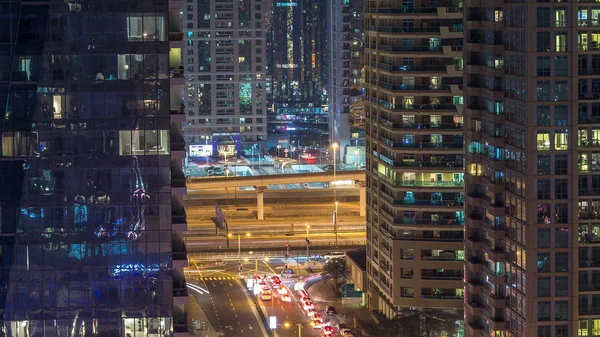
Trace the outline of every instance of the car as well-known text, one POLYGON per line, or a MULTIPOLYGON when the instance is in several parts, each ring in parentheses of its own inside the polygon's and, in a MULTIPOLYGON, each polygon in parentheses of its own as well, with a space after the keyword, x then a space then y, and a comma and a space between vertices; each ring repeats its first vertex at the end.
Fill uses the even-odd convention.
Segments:
POLYGON ((280 280, 280 279, 277 275, 273 275, 272 278, 273 281, 280 280))
POLYGON ((285 302, 290 302, 292 301, 291 297, 287 294, 283 294, 282 296, 281 294, 281 300, 285 302))
POLYGON ((306 302, 307 302, 311 301, 310 297, 306 296, 304 297, 301 298, 301 299, 303 303, 306 302))
POLYGON ((282 280, 276 280, 274 281, 273 282, 273 288, 278 289, 276 288, 280 288, 283 285, 281 281, 282 280))
POLYGON ((280 295, 284 295, 288 293, 287 289, 284 287, 280 287, 277 291, 280 295))
POLYGON ((269 287, 265 285, 265 286, 262 287, 262 291, 270 291, 270 288, 269 287))
POLYGON ((323 326, 323 321, 320 319, 314 319, 312 323, 310 324, 316 329, 321 329, 323 326))
POLYGON ((337 314, 336 308, 333 306, 327 306, 325 310, 325 311, 328 315, 332 315, 337 314))
POLYGON ((261 296, 261 300, 266 301, 270 301, 272 299, 272 295, 269 293, 263 293, 261 296))
POLYGON ((323 316, 321 314, 317 313, 313 316, 313 320, 319 319, 323 320, 323 316))
POLYGON ((308 312, 306 313, 308 317, 312 317, 316 314, 316 310, 312 308, 310 308, 306 311, 308 312))
POLYGON ((324 328, 323 326, 323 335, 326 336, 331 336, 335 334, 336 330, 334 327, 329 326, 325 326, 324 328))
POLYGON ((265 281, 261 281, 260 283, 259 281, 259 285, 263 286, 267 286, 267 283, 265 281))
POLYGON ((342 336, 349 336, 347 335, 351 334, 351 329, 350 329, 346 327, 344 328, 343 328, 339 330, 339 334, 342 336))
POLYGON ((303 308, 306 310, 310 309, 314 309, 315 307, 313 302, 311 301, 305 301, 303 304, 303 308))
POLYGON ((302 289, 298 291, 298 294, 301 295, 299 296, 303 298, 304 297, 308 297, 308 293, 304 290, 302 289))

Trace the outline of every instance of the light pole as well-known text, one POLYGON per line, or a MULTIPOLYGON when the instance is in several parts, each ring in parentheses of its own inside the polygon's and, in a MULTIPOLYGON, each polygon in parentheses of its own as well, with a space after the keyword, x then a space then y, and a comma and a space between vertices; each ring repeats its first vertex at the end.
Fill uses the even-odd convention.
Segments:
MULTIPOLYGON (((298 326, 298 337, 301 337, 302 335, 302 324, 300 323, 295 323, 294 325, 298 326)), ((288 328, 292 326, 293 325, 287 322, 286 322, 282 325, 286 328, 288 328)))
POLYGON ((335 236, 335 244, 337 247, 338 241, 337 220, 337 208, 338 202, 337 204, 336 185, 336 173, 337 169, 336 164, 336 155, 337 143, 333 143, 333 155, 334 171, 333 192, 334 205, 333 220, 333 224, 335 236))
POLYGON ((307 257, 306 261, 308 265, 309 255, 309 244, 310 246, 309 232, 310 226, 307 224, 305 224, 306 228, 306 245, 307 257))
POLYGON ((355 149, 356 162, 356 166, 358 169, 359 165, 359 149, 357 149, 359 148, 355 149))
POLYGON ((279 158, 280 157, 280 153, 281 145, 277 145, 277 157, 279 158))
MULTIPOLYGON (((238 243, 238 259, 240 270, 241 268, 241 234, 238 233, 237 235, 238 243)), ((251 233, 246 233, 246 237, 250 237, 251 235, 251 233)), ((232 236, 231 232, 230 234, 229 232, 228 237, 231 238, 232 236)), ((240 271, 241 273, 241 270, 240 271)))

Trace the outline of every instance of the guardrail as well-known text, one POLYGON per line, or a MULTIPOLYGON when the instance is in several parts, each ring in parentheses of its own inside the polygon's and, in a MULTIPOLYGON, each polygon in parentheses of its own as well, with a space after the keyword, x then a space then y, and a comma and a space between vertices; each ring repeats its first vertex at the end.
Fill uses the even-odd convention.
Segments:
MULTIPOLYGON (((238 258, 237 246, 236 248, 224 249, 213 248, 209 249, 205 248, 188 250, 188 258, 213 258, 217 259, 222 258, 238 258)), ((244 246, 240 252, 240 258, 246 258, 253 259, 257 257, 271 257, 284 256, 287 252, 286 248, 284 244, 280 244, 281 249, 273 249, 273 247, 261 247, 250 249, 244 246)), ((332 243, 331 245, 324 245, 320 244, 315 246, 310 246, 310 254, 328 253, 334 251, 347 251, 365 247, 365 240, 350 241, 345 245, 338 244, 337 246, 332 243)), ((295 246, 289 249, 290 257, 306 257, 306 247, 295 246)))
MULTIPOLYGON (((298 225, 298 230, 294 229, 293 231, 287 230, 264 230, 255 231, 257 230, 238 231, 241 232, 250 232, 252 236, 267 236, 284 235, 288 236, 299 235, 306 235, 306 229, 298 225)), ((366 230, 366 225, 347 226, 338 224, 338 230, 337 229, 338 234, 348 233, 365 232, 366 230), (341 225, 345 228, 339 228, 341 225)), ((214 236, 215 231, 214 228, 208 228, 205 230, 188 230, 185 234, 186 237, 191 237, 214 236)), ((311 226, 310 230, 310 234, 331 233, 333 232, 333 224, 330 228, 320 228, 311 226)))

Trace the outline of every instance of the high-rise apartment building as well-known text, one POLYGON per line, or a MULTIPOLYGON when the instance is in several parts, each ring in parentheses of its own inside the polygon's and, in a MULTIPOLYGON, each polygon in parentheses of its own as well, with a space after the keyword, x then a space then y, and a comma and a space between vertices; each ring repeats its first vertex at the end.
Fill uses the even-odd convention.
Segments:
POLYGON ((186 189, 180 162, 184 154, 179 108, 171 110, 169 64, 169 12, 177 3, 138 0, 116 1, 47 0, 43 1, 0 1, 0 108, 0 311, 0 335, 13 337, 50 336, 104 337, 185 336, 188 330, 183 305, 187 299, 186 283, 180 269, 187 263, 184 245, 179 232, 185 230, 185 216, 177 201, 186 189))
POLYGON ((331 0, 329 4, 329 33, 330 37, 329 70, 330 89, 329 96, 329 130, 331 141, 340 145, 340 155, 348 145, 361 145, 356 127, 364 126, 364 97, 362 88, 364 61, 363 57, 364 49, 363 8, 364 0, 331 0))
POLYGON ((600 289, 597 281, 600 274, 598 235, 600 172, 599 159, 600 63, 598 26, 600 10, 592 1, 567 2, 465 1, 465 51, 466 200, 466 336, 528 336, 567 337, 600 335, 600 289))
POLYGON ((319 123, 327 130, 328 115, 329 81, 329 53, 328 49, 329 33, 328 1, 322 0, 285 0, 272 2, 272 13, 271 36, 270 41, 272 54, 269 59, 271 72, 274 111, 270 119, 271 128, 278 132, 294 131, 288 127, 296 123, 302 128, 317 128, 319 123))
POLYGON ((426 1, 366 0, 365 4, 366 126, 367 207, 367 247, 368 301, 370 309, 382 311, 389 318, 408 308, 434 308, 463 309, 463 234, 464 214, 462 84, 462 2, 440 0, 426 1))
POLYGON ((218 154, 229 156, 245 153, 250 154, 263 149, 266 140, 267 108, 266 86, 267 58, 267 31, 270 13, 270 0, 214 1, 208 0, 187 1, 183 19, 186 47, 183 51, 183 68, 186 72, 185 105, 187 124, 184 128, 185 138, 191 156, 218 154))

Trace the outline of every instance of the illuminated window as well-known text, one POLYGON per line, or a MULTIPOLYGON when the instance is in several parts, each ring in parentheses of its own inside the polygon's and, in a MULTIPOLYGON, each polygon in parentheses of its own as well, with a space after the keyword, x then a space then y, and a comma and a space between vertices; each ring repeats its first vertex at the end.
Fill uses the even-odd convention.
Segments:
POLYGON ((565 32, 559 32, 555 33, 555 51, 558 52, 563 52, 567 51, 567 33, 565 32))
POLYGON ((473 176, 481 176, 482 174, 482 169, 480 164, 472 163, 468 165, 467 169, 469 174, 470 174, 473 176))
POLYGON ((554 144, 555 150, 567 150, 568 148, 568 131, 566 130, 556 130, 555 133, 554 140, 554 144))
POLYGON ((567 25, 566 9, 556 9, 555 12, 555 26, 558 27, 566 27, 567 25))
POLYGON ((156 15, 152 13, 137 13, 127 17, 127 35, 129 41, 166 41, 165 26, 165 22, 164 17, 156 15))
POLYGON ((600 335, 600 319, 594 319, 592 323, 592 335, 596 336, 600 335))
POLYGON ((119 131, 119 155, 166 155, 170 153, 170 147, 169 130, 127 130, 123 131, 119 131))
POLYGON ((584 337, 589 335, 589 322, 586 318, 586 320, 579 320, 578 329, 578 336, 580 337, 584 337))
POLYGON ((537 150, 543 151, 547 151, 550 150, 550 133, 547 131, 538 131, 537 136, 537 150))

